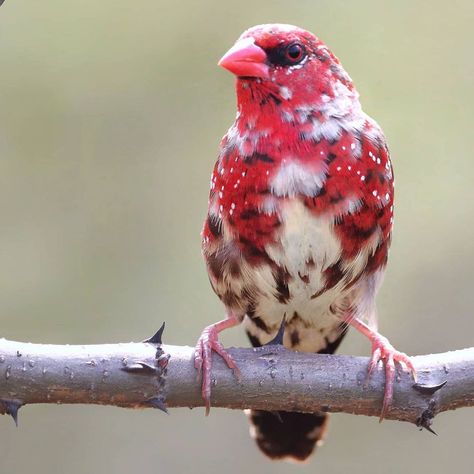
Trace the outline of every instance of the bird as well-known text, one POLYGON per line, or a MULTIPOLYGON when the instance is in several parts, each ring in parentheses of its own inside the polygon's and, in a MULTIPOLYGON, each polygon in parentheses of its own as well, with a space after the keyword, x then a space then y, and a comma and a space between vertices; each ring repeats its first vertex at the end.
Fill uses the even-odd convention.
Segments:
MULTIPOLYGON (((219 154, 211 176, 208 211, 202 232, 202 250, 212 288, 225 306, 225 319, 205 327, 196 344, 194 364, 200 376, 207 415, 210 409, 212 352, 216 352, 238 376, 238 366, 218 338, 220 331, 242 324, 253 346, 262 346, 274 338, 284 320, 283 344, 286 348, 302 352, 332 354, 338 347, 350 326, 370 339, 372 353, 368 367, 368 376, 382 363, 385 375, 385 386, 380 420, 388 412, 392 401, 397 362, 416 378, 416 372, 409 356, 397 350, 377 330, 376 295, 382 281, 387 262, 393 223, 394 185, 393 171, 386 139, 380 126, 362 110, 358 94, 350 77, 332 51, 315 35, 299 27, 283 24, 262 24, 246 30, 218 63, 236 77, 237 112, 235 120, 220 143, 219 154)), ((328 421, 328 413, 271 412, 252 409, 249 414, 253 435, 261 451, 273 460, 305 461, 323 441, 328 421)))

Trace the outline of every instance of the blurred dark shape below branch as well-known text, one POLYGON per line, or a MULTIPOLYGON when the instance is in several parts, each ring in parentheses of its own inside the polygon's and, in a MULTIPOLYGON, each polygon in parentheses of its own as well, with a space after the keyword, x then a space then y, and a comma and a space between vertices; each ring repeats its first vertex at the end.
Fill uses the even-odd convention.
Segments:
MULTIPOLYGON (((166 411, 166 407, 202 407, 203 403, 194 365, 192 348, 157 344, 157 337, 150 342, 74 346, 33 344, 0 339, 0 413, 11 414, 16 421, 18 409, 25 404, 44 403, 75 403, 112 405, 131 408, 156 407, 166 411)), ((214 355, 212 406, 239 409, 247 408, 306 412, 323 411, 379 416, 384 386, 383 370, 378 370, 367 383, 366 372, 368 358, 300 353, 286 350, 281 346, 268 346, 256 349, 229 349, 239 366, 242 374, 239 382, 218 356, 214 355)), ((386 418, 414 423, 431 431, 431 421, 438 412, 474 405, 474 348, 450 352, 412 357, 420 379, 416 385, 406 371, 399 370, 392 407, 386 418)))

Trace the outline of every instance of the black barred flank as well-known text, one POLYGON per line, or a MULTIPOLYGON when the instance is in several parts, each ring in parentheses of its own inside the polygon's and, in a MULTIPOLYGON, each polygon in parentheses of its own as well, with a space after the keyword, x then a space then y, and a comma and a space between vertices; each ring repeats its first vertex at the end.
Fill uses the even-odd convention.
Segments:
POLYGON ((343 279, 345 274, 343 268, 343 263, 340 258, 336 263, 328 267, 324 272, 325 281, 325 285, 324 289, 327 290, 335 286, 343 279))
POLYGON ((262 345, 260 341, 257 337, 253 335, 247 330, 246 331, 247 337, 248 337, 250 342, 253 347, 259 347, 262 345))
POLYGON ((215 216, 208 215, 207 219, 207 223, 209 230, 214 237, 218 237, 222 235, 222 221, 219 217, 215 216))
POLYGON ((265 323, 262 318, 261 318, 257 316, 253 316, 252 318, 251 316, 251 321, 260 329, 269 334, 271 332, 269 328, 265 323))
POLYGON ((296 330, 291 331, 290 334, 290 343, 292 347, 293 347, 297 346, 300 342, 300 336, 298 330, 294 329, 296 330))
POLYGON ((347 324, 341 324, 340 327, 340 335, 335 341, 331 342, 326 338, 325 339, 325 340, 327 344, 325 348, 317 352, 320 354, 333 354, 337 349, 338 348, 347 332, 348 328, 347 324))
POLYGON ((277 272, 274 273, 274 277, 276 289, 276 295, 275 295, 280 303, 285 304, 291 299, 290 291, 288 285, 288 283, 291 278, 291 276, 286 270, 279 268, 277 272))

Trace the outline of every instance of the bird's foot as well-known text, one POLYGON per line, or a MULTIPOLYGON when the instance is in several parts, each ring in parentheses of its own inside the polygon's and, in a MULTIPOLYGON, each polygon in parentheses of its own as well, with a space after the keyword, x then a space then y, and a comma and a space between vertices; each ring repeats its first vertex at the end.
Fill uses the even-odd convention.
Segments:
POLYGON ((229 318, 206 327, 202 332, 198 340, 195 350, 195 354, 194 363, 195 367, 202 379, 201 391, 206 407, 206 416, 209 415, 210 409, 211 383, 212 355, 213 350, 222 357, 229 368, 233 370, 235 375, 240 379, 240 372, 233 358, 225 349, 218 339, 218 335, 222 330, 239 324, 239 321, 233 318, 229 318))
POLYGON ((394 385, 396 374, 396 370, 395 363, 400 363, 404 364, 411 374, 416 382, 416 370, 409 356, 406 354, 395 349, 388 339, 369 327, 364 323, 357 319, 348 319, 347 322, 371 340, 372 346, 372 355, 368 366, 367 377, 369 378, 380 361, 382 361, 385 369, 385 388, 382 409, 379 420, 381 422, 389 410, 393 399, 394 385))
POLYGON ((383 362, 385 370, 385 387, 383 403, 379 421, 381 422, 390 408, 393 397, 394 384, 396 373, 395 363, 403 363, 412 375, 416 382, 416 370, 409 356, 406 354, 395 349, 387 338, 375 332, 372 338, 372 355, 369 364, 367 373, 369 378, 379 361, 383 362))

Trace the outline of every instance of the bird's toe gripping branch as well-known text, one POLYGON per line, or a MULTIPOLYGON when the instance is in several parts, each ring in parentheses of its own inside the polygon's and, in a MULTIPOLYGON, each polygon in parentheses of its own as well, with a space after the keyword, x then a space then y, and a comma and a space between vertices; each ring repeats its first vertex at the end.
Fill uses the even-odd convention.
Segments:
POLYGON ((348 318, 346 322, 352 326, 364 335, 369 338, 372 344, 372 355, 368 367, 367 375, 369 378, 380 361, 383 362, 385 370, 385 388, 382 408, 379 421, 382 421, 389 410, 392 402, 394 389, 394 383, 396 375, 396 370, 395 363, 401 363, 405 365, 412 375, 415 381, 417 380, 416 370, 409 356, 404 353, 397 350, 391 344, 388 339, 369 327, 357 318, 348 318))
POLYGON ((211 403, 210 401, 211 393, 211 380, 212 358, 212 350, 221 356, 229 368, 233 370, 237 378, 240 378, 240 372, 234 360, 219 341, 218 338, 219 333, 225 329, 238 325, 241 322, 232 316, 229 316, 228 318, 206 327, 202 332, 196 344, 194 359, 194 365, 197 371, 202 380, 201 389, 202 396, 205 402, 206 410, 206 416, 209 415, 211 403))

